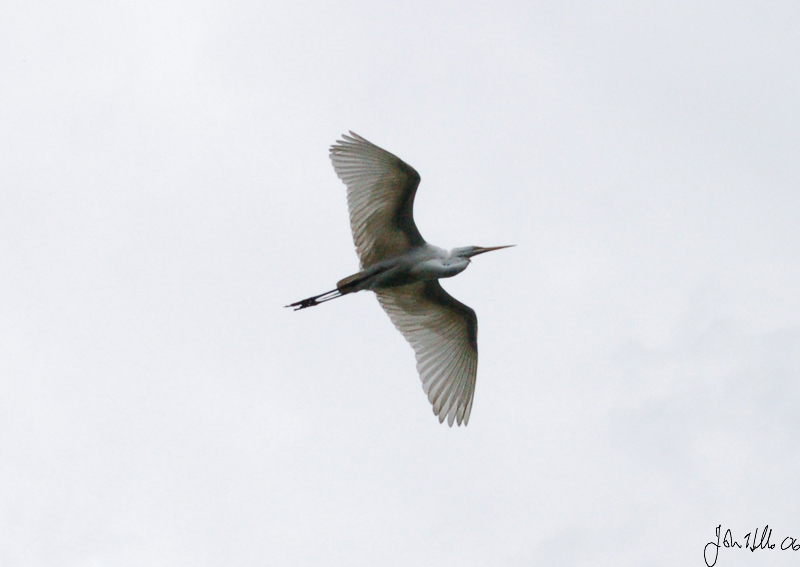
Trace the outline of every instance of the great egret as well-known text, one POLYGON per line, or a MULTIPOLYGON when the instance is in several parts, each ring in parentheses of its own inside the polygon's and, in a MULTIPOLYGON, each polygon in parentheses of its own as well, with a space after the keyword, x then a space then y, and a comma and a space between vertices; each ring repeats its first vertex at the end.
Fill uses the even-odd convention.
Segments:
POLYGON ((397 328, 414 349, 423 388, 440 422, 467 424, 471 413, 477 370, 477 318, 474 310, 449 295, 438 282, 439 278, 452 277, 466 269, 472 256, 510 246, 483 247, 473 246, 445 250, 427 243, 422 237, 413 220, 413 202, 421 178, 416 171, 397 157, 352 132, 331 146, 330 155, 336 173, 347 187, 348 203, 352 234, 361 266, 361 271, 338 282, 334 290, 287 305, 302 310, 353 292, 374 290, 381 305, 397 328))

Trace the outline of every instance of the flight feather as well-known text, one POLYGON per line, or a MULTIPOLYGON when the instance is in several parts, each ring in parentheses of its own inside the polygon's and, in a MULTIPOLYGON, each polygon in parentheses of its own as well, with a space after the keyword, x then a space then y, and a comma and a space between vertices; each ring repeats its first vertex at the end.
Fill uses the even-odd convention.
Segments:
POLYGON ((420 177, 416 170, 394 155, 373 144, 351 131, 331 147, 330 156, 336 173, 347 187, 347 192, 351 229, 355 245, 363 270, 382 260, 406 253, 412 248, 424 244, 424 240, 420 234, 413 220, 413 204, 420 177))

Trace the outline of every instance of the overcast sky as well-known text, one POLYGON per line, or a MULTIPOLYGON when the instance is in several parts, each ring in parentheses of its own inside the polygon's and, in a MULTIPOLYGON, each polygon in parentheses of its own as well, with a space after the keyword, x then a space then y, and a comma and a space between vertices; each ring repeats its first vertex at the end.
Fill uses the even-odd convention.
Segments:
POLYGON ((0 560, 3 566, 365 566, 696 565, 719 524, 743 545, 745 534, 770 524, 773 550, 720 549, 717 567, 798 565, 800 551, 779 551, 786 535, 800 539, 800 3, 771 1, 459 2, 294 1, 12 2, 0 22, 0 560), (328 289, 359 268, 349 231, 345 189, 332 170, 327 147, 349 129, 403 158, 423 176, 414 213, 423 237, 440 247, 519 245, 475 259, 467 271, 442 285, 478 313, 480 354, 477 390, 469 427, 439 425, 421 388, 412 351, 368 291, 296 313, 281 306, 328 289))

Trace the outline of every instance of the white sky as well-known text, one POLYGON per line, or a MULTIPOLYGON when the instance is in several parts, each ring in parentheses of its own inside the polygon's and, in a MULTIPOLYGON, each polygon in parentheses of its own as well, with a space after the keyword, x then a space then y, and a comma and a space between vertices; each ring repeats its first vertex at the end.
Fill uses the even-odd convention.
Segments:
MULTIPOLYGON (((788 2, 340 2, 6 2, 0 26, 0 562, 3 566, 356 566, 703 565, 703 549, 720 523, 738 538, 769 523, 775 543, 800 533, 800 227, 800 3, 788 2), (406 160, 422 174, 415 215, 423 236, 440 247, 515 244, 519 247, 476 258, 469 270, 443 285, 479 313, 481 358, 476 397, 469 428, 439 425, 420 387, 411 350, 368 292, 294 314, 282 305, 327 290, 358 267, 348 228, 345 191, 327 159, 327 146, 351 129, 406 160)), ((721 550, 718 566, 797 565, 800 552, 721 550)))

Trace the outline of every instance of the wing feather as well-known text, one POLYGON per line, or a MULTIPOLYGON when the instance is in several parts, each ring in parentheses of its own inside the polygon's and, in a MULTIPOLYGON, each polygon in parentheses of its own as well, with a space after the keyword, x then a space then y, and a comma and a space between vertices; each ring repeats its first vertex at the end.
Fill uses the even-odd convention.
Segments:
POLYGON ((451 426, 455 422, 459 425, 468 423, 473 401, 477 370, 477 318, 474 311, 448 294, 435 279, 376 292, 380 303, 396 327, 414 348, 423 389, 441 423, 446 419, 451 426))
POLYGON ((350 132, 330 148, 330 156, 337 175, 347 187, 349 215, 354 242, 363 270, 384 259, 402 254, 414 247, 422 245, 424 241, 413 220, 413 201, 421 178, 413 168, 394 155, 382 149, 354 133, 350 132))

